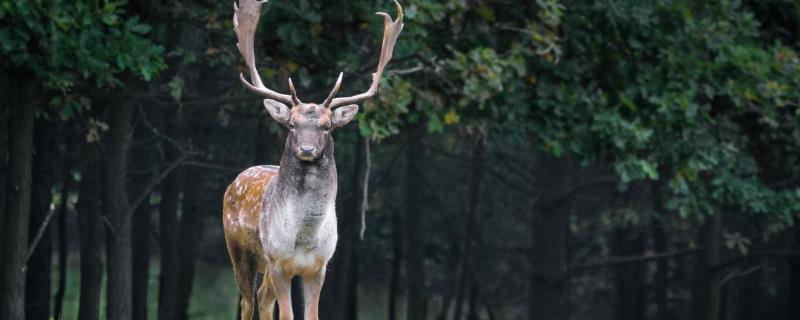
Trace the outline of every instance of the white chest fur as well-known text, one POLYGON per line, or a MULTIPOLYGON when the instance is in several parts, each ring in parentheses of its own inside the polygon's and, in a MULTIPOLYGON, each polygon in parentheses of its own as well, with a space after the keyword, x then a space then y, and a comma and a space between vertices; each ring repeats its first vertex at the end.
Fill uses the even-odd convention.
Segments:
POLYGON ((327 262, 333 254, 337 240, 337 227, 333 196, 322 199, 318 197, 312 198, 296 196, 269 203, 267 207, 268 211, 263 214, 261 224, 261 240, 266 254, 270 260, 279 260, 288 262, 299 267, 307 267, 321 260, 327 262))

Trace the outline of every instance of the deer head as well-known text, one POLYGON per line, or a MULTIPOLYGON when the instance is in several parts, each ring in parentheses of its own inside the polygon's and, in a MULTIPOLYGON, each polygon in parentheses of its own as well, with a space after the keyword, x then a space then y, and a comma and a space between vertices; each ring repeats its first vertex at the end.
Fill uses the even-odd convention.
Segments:
POLYGON ((399 15, 394 22, 387 13, 380 12, 376 13, 384 18, 384 32, 380 56, 376 72, 372 74, 372 82, 367 92, 347 97, 336 97, 342 81, 341 72, 331 92, 322 104, 300 102, 290 78, 288 83, 290 94, 282 94, 265 87, 259 75, 255 64, 254 47, 254 35, 260 18, 261 6, 267 1, 249 0, 240 0, 239 6, 234 3, 234 29, 238 39, 237 46, 246 63, 249 71, 250 81, 245 80, 244 74, 240 74, 241 81, 249 90, 265 97, 264 104, 271 117, 291 130, 287 141, 287 150, 292 150, 297 157, 304 161, 314 161, 320 157, 330 141, 331 130, 348 124, 358 112, 358 103, 373 97, 376 93, 384 70, 391 58, 396 41, 403 27, 403 10, 398 2, 394 1, 399 15))

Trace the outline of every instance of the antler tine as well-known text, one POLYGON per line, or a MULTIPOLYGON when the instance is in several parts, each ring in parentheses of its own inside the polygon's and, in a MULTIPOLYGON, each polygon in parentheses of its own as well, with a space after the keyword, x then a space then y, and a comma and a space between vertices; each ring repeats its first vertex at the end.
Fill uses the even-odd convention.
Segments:
POLYGON ((343 76, 343 72, 340 72, 339 76, 332 90, 329 95, 325 100, 323 104, 324 108, 329 108, 332 101, 338 92, 339 91, 343 76))
POLYGON ((298 99, 295 88, 291 79, 290 77, 288 80, 290 92, 292 103, 293 105, 297 105, 301 104, 301 101, 298 99))
POLYGON ((397 20, 392 21, 391 17, 388 13, 380 12, 376 13, 384 18, 384 32, 380 56, 378 66, 376 71, 372 76, 372 83, 366 92, 350 97, 334 98, 328 105, 329 108, 334 108, 345 105, 357 103, 373 97, 376 93, 379 85, 381 77, 385 67, 391 59, 394 47, 397 39, 403 28, 403 22, 404 14, 403 9, 397 0, 394 0, 398 13, 397 20))
POLYGON ((249 82, 245 79, 244 74, 240 74, 240 79, 246 88, 264 97, 280 101, 288 104, 293 102, 292 97, 288 95, 276 92, 264 86, 256 68, 254 50, 254 38, 260 17, 261 11, 261 6, 267 1, 249 0, 239 0, 239 6, 234 1, 234 13, 233 18, 234 30, 237 36, 238 41, 237 46, 248 68, 251 81, 249 82))

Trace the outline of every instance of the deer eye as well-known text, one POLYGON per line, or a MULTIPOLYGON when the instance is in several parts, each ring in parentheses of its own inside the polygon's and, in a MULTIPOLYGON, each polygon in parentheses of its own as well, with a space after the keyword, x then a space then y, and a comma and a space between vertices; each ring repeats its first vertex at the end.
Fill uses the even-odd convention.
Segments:
POLYGON ((293 130, 295 129, 295 124, 293 123, 289 123, 289 128, 293 130))
POLYGON ((324 131, 326 131, 326 132, 330 131, 331 127, 331 126, 332 125, 328 124, 324 126, 324 131))

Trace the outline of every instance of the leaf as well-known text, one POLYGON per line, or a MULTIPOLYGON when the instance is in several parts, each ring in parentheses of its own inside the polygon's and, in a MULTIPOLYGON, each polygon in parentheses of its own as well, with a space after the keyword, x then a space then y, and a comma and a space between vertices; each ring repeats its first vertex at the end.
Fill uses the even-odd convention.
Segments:
POLYGON ((458 115, 454 109, 450 109, 444 116, 444 124, 447 125, 457 124, 460 120, 460 116, 458 115))
POLYGON ((170 94, 175 101, 180 101, 182 96, 182 92, 184 87, 184 81, 180 77, 176 75, 168 84, 170 94))

